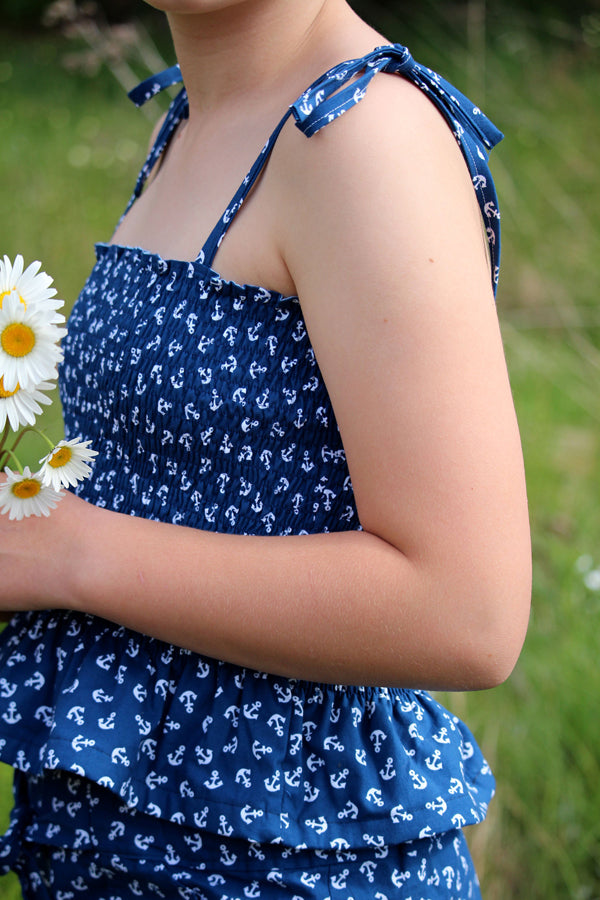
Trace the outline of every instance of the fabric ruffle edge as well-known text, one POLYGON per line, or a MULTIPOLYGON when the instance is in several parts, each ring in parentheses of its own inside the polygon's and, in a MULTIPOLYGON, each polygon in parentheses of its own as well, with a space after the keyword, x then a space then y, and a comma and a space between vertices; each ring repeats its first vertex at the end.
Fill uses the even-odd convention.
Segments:
POLYGON ((189 826, 254 841, 318 849, 396 843, 437 834, 482 821, 494 790, 494 777, 466 726, 425 692, 396 689, 348 687, 292 681, 216 662, 82 614, 28 614, 17 615, 0 639, 0 718, 2 722, 1 759, 16 768, 35 774, 48 767, 74 771, 110 789, 135 809, 189 826))

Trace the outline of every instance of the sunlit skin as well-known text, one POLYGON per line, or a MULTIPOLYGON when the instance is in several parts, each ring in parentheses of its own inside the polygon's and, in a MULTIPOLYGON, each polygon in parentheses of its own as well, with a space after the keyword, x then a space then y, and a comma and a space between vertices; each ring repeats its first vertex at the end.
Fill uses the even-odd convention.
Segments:
MULTIPOLYGON (((309 140, 288 122, 265 171, 218 251, 214 265, 224 277, 297 294, 343 437, 363 531, 288 537, 216 534, 127 516, 94 507, 68 493, 48 519, 0 520, 0 606, 5 609, 80 609, 220 659, 288 676, 324 681, 472 690, 496 684, 508 676, 519 654, 528 619, 531 574, 529 528, 521 451, 492 292, 479 212, 466 166, 448 128, 423 94, 399 77, 377 76, 356 108, 309 140)), ((177 134, 147 190, 112 239, 180 259, 193 259, 283 111, 313 79, 340 60, 359 56, 386 40, 360 21, 343 0, 168 0, 151 4, 166 11, 190 100, 190 120, 177 134)))
POLYGON ((204 14, 226 10, 246 4, 256 4, 256 0, 186 0, 156 0, 153 2, 145 1, 148 5, 165 13, 187 15, 204 14))

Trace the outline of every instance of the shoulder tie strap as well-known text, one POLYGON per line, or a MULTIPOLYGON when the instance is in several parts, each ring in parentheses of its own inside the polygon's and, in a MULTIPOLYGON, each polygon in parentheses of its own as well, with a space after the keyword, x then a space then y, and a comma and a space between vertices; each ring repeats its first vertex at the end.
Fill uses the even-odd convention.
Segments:
MULTIPOLYGON (((166 145, 179 122, 188 115, 187 95, 183 87, 172 101, 155 140, 140 171, 132 194, 121 219, 123 219, 137 198, 141 195, 145 182, 164 150, 166 145)), ((138 108, 154 97, 163 90, 182 81, 179 65, 175 65, 162 72, 152 76, 142 82, 127 94, 138 108)))
POLYGON ((362 100, 369 84, 376 73, 381 71, 399 74, 418 86, 436 106, 448 123, 461 149, 468 167, 486 228, 492 266, 492 282, 496 292, 500 258, 500 217, 496 192, 488 164, 489 152, 504 136, 487 117, 470 100, 434 71, 415 62, 407 48, 400 45, 391 45, 377 48, 363 58, 348 61, 333 68, 314 84, 293 104, 292 109, 296 125, 309 137, 362 100))
POLYGON ((364 97, 366 89, 375 74, 388 66, 391 61, 390 51, 400 50, 397 60, 398 71, 408 68, 413 62, 407 48, 386 47, 378 48, 363 58, 349 60, 332 68, 306 90, 292 106, 292 110, 297 126, 307 137, 311 137, 329 123, 355 105, 364 97))
MULTIPOLYGON (((288 109, 263 147, 259 155, 223 214, 216 224, 197 257, 198 261, 210 266, 219 246, 239 209, 263 168, 282 128, 292 111, 288 109)), ((163 150, 179 120, 189 114, 187 95, 184 87, 173 101, 152 149, 141 171, 134 191, 124 215, 141 192, 146 179, 163 150)), ((148 78, 128 93, 128 97, 139 107, 168 87, 183 80, 178 64, 164 71, 148 78)))
MULTIPOLYGON (((401 75, 420 88, 434 104, 447 121, 460 147, 470 172, 486 229, 492 266, 492 282, 495 293, 497 287, 500 257, 500 216, 495 188, 488 164, 489 152, 504 136, 478 107, 436 72, 415 62, 407 48, 397 44, 379 47, 362 57, 344 62, 331 69, 317 80, 291 105, 275 128, 229 205, 209 236, 198 257, 198 261, 211 265, 217 250, 241 205, 259 176, 287 119, 292 113, 297 127, 309 138, 362 100, 374 75, 381 71, 401 75)), ((173 101, 155 143, 141 172, 127 210, 141 192, 144 182, 181 118, 188 115, 187 95, 184 87, 173 101)), ((181 81, 181 71, 177 65, 147 79, 128 94, 139 107, 165 88, 181 81)))
POLYGON ((242 204, 264 168, 277 139, 291 112, 289 108, 277 125, 260 152, 252 167, 242 182, 221 218, 219 219, 205 243, 197 260, 211 266, 218 249, 242 204))
POLYGON ((180 68, 177 64, 159 73, 152 75, 128 92, 128 96, 138 108, 166 88, 182 81, 182 77, 180 68))

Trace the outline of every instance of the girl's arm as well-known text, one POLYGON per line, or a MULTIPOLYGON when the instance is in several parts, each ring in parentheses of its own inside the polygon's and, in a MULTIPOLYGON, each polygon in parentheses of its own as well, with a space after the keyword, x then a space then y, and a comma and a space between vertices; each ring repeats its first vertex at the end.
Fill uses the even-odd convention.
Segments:
POLYGON ((265 537, 217 534, 116 514, 67 496, 48 520, 0 521, 0 593, 4 608, 59 607, 83 610, 208 655, 279 674, 313 680, 448 689, 476 689, 499 683, 511 672, 521 647, 528 617, 530 586, 530 543, 521 451, 481 233, 481 220, 467 170, 451 133, 428 101, 400 78, 380 77, 370 85, 368 100, 309 140, 292 128, 286 129, 270 163, 270 177, 281 189, 273 233, 298 290, 311 339, 337 415, 364 531, 307 536, 265 537))

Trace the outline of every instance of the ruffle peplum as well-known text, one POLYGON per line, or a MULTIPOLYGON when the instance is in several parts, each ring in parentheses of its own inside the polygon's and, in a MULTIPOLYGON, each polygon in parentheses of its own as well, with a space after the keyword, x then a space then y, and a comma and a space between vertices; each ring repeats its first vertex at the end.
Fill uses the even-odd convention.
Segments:
POLYGON ((467 727, 423 691, 339 686, 284 679, 210 660, 82 614, 29 614, 15 618, 4 637, 0 697, 3 760, 31 774, 54 767, 78 773, 115 792, 132 808, 194 828, 260 842, 281 842, 290 846, 351 848, 405 841, 472 824, 484 818, 493 787, 492 775, 467 727))

